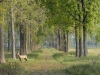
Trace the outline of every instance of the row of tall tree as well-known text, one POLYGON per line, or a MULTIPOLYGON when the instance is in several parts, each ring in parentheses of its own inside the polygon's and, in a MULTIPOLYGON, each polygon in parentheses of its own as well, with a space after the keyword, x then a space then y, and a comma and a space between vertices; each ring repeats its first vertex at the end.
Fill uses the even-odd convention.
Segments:
POLYGON ((41 45, 42 46, 45 44, 43 43, 48 43, 48 45, 62 51, 69 52, 69 42, 73 41, 69 39, 70 35, 75 37, 76 56, 79 57, 88 55, 87 43, 88 39, 87 41, 89 35, 92 36, 93 36, 94 33, 95 40, 96 38, 99 42, 100 33, 99 35, 100 30, 99 32, 100 25, 99 27, 100 4, 99 6, 100 1, 96 0, 73 0, 30 0, 3 0, 1 1, 0 2, 0 61, 1 63, 5 62, 4 50, 4 46, 7 47, 8 51, 12 50, 11 51, 12 57, 14 59, 16 59, 16 50, 19 46, 20 52, 22 54, 24 54, 29 53, 34 50, 41 45))
POLYGON ((9 52, 11 49, 12 54, 11 52, 11 57, 14 59, 16 59, 16 50, 19 49, 20 49, 20 54, 25 54, 29 53, 34 50, 38 48, 40 46, 37 44, 41 43, 42 39, 43 39, 43 35, 45 35, 45 33, 42 33, 46 30, 45 29, 43 25, 46 17, 45 18, 45 14, 44 16, 45 12, 43 8, 42 7, 41 9, 39 4, 36 4, 35 0, 25 0, 27 1, 21 0, 5 0, 1 2, 0 3, 0 52, 1 50, 0 55, 0 61, 1 63, 5 62, 4 47, 5 46, 8 50, 9 52), (4 32, 3 30, 4 27, 4 32))
MULTIPOLYGON (((98 23, 99 25, 100 11, 100 4, 99 6, 100 1, 96 0, 91 0, 93 1, 87 0, 66 0, 68 1, 64 0, 41 0, 41 5, 46 8, 47 8, 47 12, 46 12, 48 17, 47 22, 47 24, 51 26, 51 25, 55 27, 55 35, 53 36, 54 38, 56 34, 56 39, 58 39, 59 43, 59 50, 60 49, 65 50, 63 51, 68 52, 69 46, 68 47, 69 43, 68 45, 69 38, 68 40, 69 34, 72 30, 73 29, 74 29, 76 41, 76 55, 77 57, 86 56, 88 55, 87 44, 87 33, 88 33, 93 30, 91 28, 95 25, 96 27, 98 23), (62 37, 62 42, 61 40, 62 37)), ((57 41, 56 47, 57 46, 58 42, 57 41)), ((55 39, 51 40, 54 41, 54 40, 55 39)), ((98 36, 97 34, 96 36, 98 36)))

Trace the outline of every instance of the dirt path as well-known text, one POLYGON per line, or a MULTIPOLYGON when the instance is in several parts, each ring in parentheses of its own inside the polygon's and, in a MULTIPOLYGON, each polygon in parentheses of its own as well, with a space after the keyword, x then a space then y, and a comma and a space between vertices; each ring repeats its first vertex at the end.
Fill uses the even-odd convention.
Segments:
POLYGON ((65 66, 57 61, 53 58, 53 53, 54 55, 55 51, 47 49, 44 49, 42 54, 40 56, 40 60, 35 62, 36 63, 30 65, 35 67, 32 68, 32 74, 35 75, 66 75, 66 69, 65 71, 66 67, 65 66))

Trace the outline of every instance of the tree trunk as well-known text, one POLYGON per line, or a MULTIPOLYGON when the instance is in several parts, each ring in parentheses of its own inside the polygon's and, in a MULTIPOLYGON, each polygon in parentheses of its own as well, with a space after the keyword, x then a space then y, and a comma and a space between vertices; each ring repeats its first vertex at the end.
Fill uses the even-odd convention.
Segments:
POLYGON ((4 50, 4 29, 2 23, 3 21, 4 23, 4 14, 2 8, 3 10, 3 2, 0 2, 0 9, 1 7, 0 14, 0 63, 5 63, 5 59, 4 50), (2 19, 3 19, 3 20, 2 21, 2 19))
POLYGON ((10 31, 11 33, 11 27, 10 29, 11 25, 10 27, 11 24, 9 24, 8 29, 8 51, 10 51, 11 43, 11 38, 10 35, 11 37, 10 31))
POLYGON ((32 35, 32 28, 30 26, 30 50, 33 51, 34 50, 34 46, 33 41, 34 43, 33 38, 34 32, 32 35))
POLYGON ((62 51, 63 49, 63 37, 60 29, 59 34, 59 46, 60 48, 58 49, 62 51))
POLYGON ((67 31, 67 35, 66 42, 66 52, 69 52, 69 31, 67 31))
POLYGON ((0 63, 5 63, 5 59, 4 50, 4 36, 3 25, 0 25, 0 63))
POLYGON ((16 59, 15 46, 15 39, 14 26, 14 18, 13 7, 11 9, 11 31, 12 39, 11 37, 12 41, 12 58, 15 59, 16 59))
POLYGON ((60 34, 60 30, 58 30, 58 41, 59 49, 58 50, 62 49, 61 48, 61 41, 60 37, 61 39, 60 34))
POLYGON ((76 45, 76 57, 79 57, 79 42, 78 33, 78 29, 76 25, 75 28, 75 33, 76 45))
POLYGON ((53 38, 53 45, 55 46, 53 46, 56 50, 56 35, 54 33, 53 38))
POLYGON ((83 26, 83 46, 84 52, 84 56, 87 56, 88 55, 87 44, 87 35, 86 26, 83 26))
POLYGON ((30 29, 28 27, 28 45, 27 50, 28 48, 28 52, 29 54, 31 52, 30 41, 31 43, 30 39, 31 41, 30 37, 31 33, 30 34, 30 29))
POLYGON ((25 45, 25 34, 23 30, 24 30, 23 25, 20 25, 20 54, 26 54, 25 45))
POLYGON ((64 31, 63 34, 63 51, 66 52, 66 35, 64 31))
POLYGON ((81 0, 82 7, 83 15, 83 23, 82 21, 83 27, 83 46, 84 52, 84 56, 87 56, 88 53, 87 48, 87 34, 86 21, 87 15, 86 11, 85 4, 84 0, 81 0))
POLYGON ((56 38, 57 43, 56 41, 57 46, 57 50, 59 50, 59 38, 58 29, 57 31, 57 40, 56 38))
POLYGON ((82 55, 83 46, 83 42, 82 39, 83 41, 82 36, 82 28, 84 27, 80 26, 79 29, 79 57, 83 56, 82 55))

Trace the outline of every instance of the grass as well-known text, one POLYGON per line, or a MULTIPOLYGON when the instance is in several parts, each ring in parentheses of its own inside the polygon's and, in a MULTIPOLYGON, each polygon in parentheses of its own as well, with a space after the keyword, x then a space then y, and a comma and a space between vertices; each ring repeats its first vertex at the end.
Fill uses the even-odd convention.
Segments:
POLYGON ((0 64, 0 75, 25 75, 25 69, 17 63, 13 62, 15 63, 8 63, 0 64))
MULTIPOLYGON (((61 51, 56 50, 51 48, 49 49, 45 48, 41 50, 33 51, 32 53, 28 54, 28 62, 26 63, 23 61, 21 64, 18 59, 15 60, 11 59, 11 56, 9 52, 6 52, 6 60, 8 57, 8 61, 7 61, 8 63, 13 62, 17 62, 23 72, 25 72, 25 74, 23 75, 100 75, 100 58, 96 56, 100 53, 99 49, 89 49, 89 53, 88 57, 83 57, 79 58, 75 57, 75 52, 74 50, 70 50, 70 52, 69 53, 65 53, 61 51)), ((9 72, 11 70, 12 70, 10 66, 9 72)), ((15 65, 10 65, 13 66, 15 65)), ((2 68, 1 66, 0 68, 2 68)))
POLYGON ((100 75, 100 63, 98 67, 97 63, 91 63, 89 64, 83 64, 75 65, 71 67, 68 69, 66 70, 72 75, 100 75))

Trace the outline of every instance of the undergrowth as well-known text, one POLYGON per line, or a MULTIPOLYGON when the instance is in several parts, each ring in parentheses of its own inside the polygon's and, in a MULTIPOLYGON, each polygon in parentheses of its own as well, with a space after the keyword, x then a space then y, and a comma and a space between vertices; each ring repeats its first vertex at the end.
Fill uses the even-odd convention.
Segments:
POLYGON ((26 71, 25 70, 22 66, 15 62, 16 63, 12 62, 14 63, 6 63, 0 64, 0 75, 26 75, 26 71))
POLYGON ((43 52, 42 50, 36 50, 34 51, 30 54, 28 54, 28 58, 32 58, 37 59, 39 57, 40 53, 44 53, 43 52))
POLYGON ((66 71, 70 73, 68 74, 75 75, 100 75, 100 63, 98 64, 99 63, 90 62, 92 63, 84 64, 75 65, 67 69, 66 71))
MULTIPOLYGON (((26 63, 23 61, 22 63, 18 63, 20 62, 17 58, 17 60, 13 60, 13 62, 16 61, 17 63, 10 63, 0 64, 0 75, 100 75, 100 58, 95 55, 98 54, 99 50, 98 52, 92 50, 92 52, 90 49, 89 56, 85 57, 75 57, 75 51, 71 51, 68 53, 64 53, 64 52, 52 49, 44 49, 42 50, 38 50, 34 51, 29 54, 28 55, 28 59, 29 59, 27 63, 26 63)), ((12 58, 11 60, 10 55, 9 53, 5 56, 8 57, 9 62, 12 62, 12 58)))
POLYGON ((75 56, 74 51, 70 52, 69 54, 59 53, 55 53, 53 56, 56 60, 66 66, 67 64, 67 66, 66 70, 67 74, 72 75, 100 75, 100 58, 99 58, 95 56, 82 57, 78 58, 80 57, 75 57, 74 54, 75 56))

